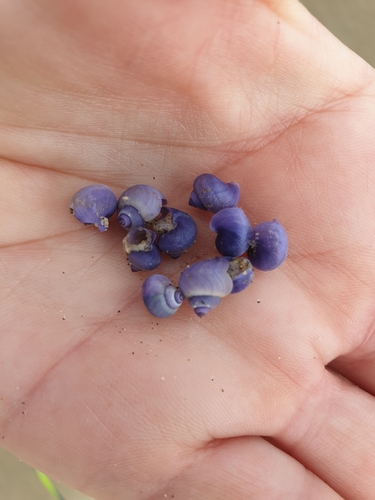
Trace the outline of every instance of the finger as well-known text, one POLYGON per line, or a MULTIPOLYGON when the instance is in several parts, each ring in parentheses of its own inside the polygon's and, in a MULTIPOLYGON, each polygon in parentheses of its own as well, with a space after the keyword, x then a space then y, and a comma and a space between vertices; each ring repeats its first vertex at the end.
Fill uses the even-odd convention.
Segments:
POLYGON ((292 500, 298 500, 302 498, 306 500, 338 500, 342 498, 325 483, 297 461, 262 438, 256 437, 241 437, 213 443, 208 447, 196 453, 194 457, 178 476, 169 481, 159 493, 150 497, 150 500, 156 500, 162 497, 188 500, 197 498, 210 500, 217 499, 273 500, 277 498, 292 500))
POLYGON ((300 405, 293 418, 280 434, 274 436, 277 444, 307 467, 347 500, 367 500, 373 497, 375 460, 375 401, 373 397, 336 375, 327 372, 325 379, 315 390, 311 390, 304 403, 300 405))

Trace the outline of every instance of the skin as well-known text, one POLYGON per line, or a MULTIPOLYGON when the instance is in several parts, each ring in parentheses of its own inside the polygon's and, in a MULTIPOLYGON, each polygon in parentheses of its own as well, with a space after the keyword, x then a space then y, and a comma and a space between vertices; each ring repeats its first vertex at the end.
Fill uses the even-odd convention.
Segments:
POLYGON ((135 499, 367 499, 373 497, 375 457, 375 306, 375 169, 375 103, 374 70, 340 43, 294 0, 179 0, 106 0, 11 0, 0 4, 0 169, 1 241, 0 434, 3 446, 45 473, 100 500, 135 499), (160 321, 147 314, 139 295, 144 273, 130 273, 121 246, 124 233, 113 218, 107 233, 81 226, 67 211, 72 194, 85 185, 104 182, 118 194, 135 183, 152 184, 166 195, 170 205, 189 212, 198 223, 198 238, 192 250, 177 261, 165 257, 158 271, 176 282, 182 267, 201 258, 214 256, 214 233, 207 230, 211 215, 186 206, 194 177, 206 171, 241 185, 240 204, 253 224, 276 217, 288 231, 290 247, 288 259, 272 273, 256 272, 254 282, 244 293, 226 298, 208 315, 200 320, 185 303, 174 317, 160 321))

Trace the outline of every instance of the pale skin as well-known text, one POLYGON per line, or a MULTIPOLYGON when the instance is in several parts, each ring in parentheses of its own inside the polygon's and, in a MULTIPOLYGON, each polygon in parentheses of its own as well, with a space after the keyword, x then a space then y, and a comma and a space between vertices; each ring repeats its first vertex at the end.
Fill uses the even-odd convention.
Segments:
POLYGON ((375 90, 373 69, 342 45, 296 1, 226 0, 189 1, 115 0, 4 0, 0 6, 0 167, 1 243, 0 436, 3 446, 45 473, 100 500, 177 499, 372 499, 375 486, 375 333, 375 167, 375 90), (269 273, 256 272, 253 284, 241 294, 228 297, 202 320, 185 303, 173 318, 159 321, 148 314, 141 301, 140 287, 147 274, 130 272, 120 243, 124 233, 113 218, 108 233, 84 227, 68 212, 70 198, 81 186, 105 182, 118 194, 135 183, 152 184, 165 194, 170 205, 187 211, 197 220, 199 235, 194 247, 178 261, 164 259, 159 271, 175 281, 186 264, 215 255, 214 236, 208 229, 210 215, 186 206, 194 177, 206 171, 241 185, 241 205, 253 223, 276 218, 287 228, 290 244, 289 257, 279 269, 269 273))

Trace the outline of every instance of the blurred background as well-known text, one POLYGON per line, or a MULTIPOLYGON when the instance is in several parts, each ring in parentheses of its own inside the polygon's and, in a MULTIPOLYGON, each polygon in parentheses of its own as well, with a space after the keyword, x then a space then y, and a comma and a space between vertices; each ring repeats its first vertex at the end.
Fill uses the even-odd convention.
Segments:
MULTIPOLYGON (((375 0, 302 0, 302 2, 310 11, 319 20, 344 43, 368 62, 375 68, 375 0)), ((34 469, 23 463, 0 446, 0 500, 52 500, 51 495, 43 488, 36 475, 34 469)), ((55 484, 66 500, 91 500, 87 496, 59 484, 55 484)))
POLYGON ((316 18, 330 30, 340 40, 374 67, 375 67, 375 4, 374 0, 300 0, 316 18))

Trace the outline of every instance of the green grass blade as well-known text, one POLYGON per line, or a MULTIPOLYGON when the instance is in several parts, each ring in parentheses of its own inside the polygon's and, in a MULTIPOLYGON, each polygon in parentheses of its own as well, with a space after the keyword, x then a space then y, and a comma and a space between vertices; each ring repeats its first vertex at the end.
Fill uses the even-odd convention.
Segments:
POLYGON ((51 495, 53 497, 57 500, 64 500, 63 496, 61 495, 52 482, 46 475, 41 472, 37 470, 36 469, 36 473, 41 483, 44 487, 51 495))

